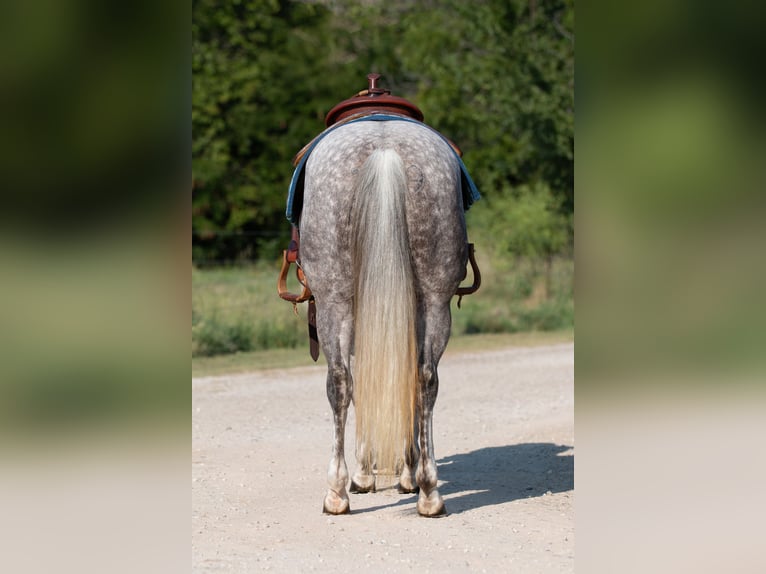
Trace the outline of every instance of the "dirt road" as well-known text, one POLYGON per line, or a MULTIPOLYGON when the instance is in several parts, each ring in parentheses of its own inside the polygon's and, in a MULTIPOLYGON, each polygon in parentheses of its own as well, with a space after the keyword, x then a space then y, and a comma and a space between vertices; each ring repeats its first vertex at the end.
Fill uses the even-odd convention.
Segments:
MULTIPOLYGON (((192 528, 193 572, 420 572, 557 573, 574 571, 574 515, 573 344, 447 355, 440 365, 440 392, 434 416, 434 435, 440 487, 449 515, 435 519, 420 518, 415 511, 415 495, 401 495, 392 487, 373 494, 351 495, 351 515, 332 517, 321 513, 332 434, 331 414, 325 393, 325 370, 319 367, 264 371, 244 375, 193 379, 192 528)), ((347 463, 353 473, 353 411, 347 429, 347 463)))

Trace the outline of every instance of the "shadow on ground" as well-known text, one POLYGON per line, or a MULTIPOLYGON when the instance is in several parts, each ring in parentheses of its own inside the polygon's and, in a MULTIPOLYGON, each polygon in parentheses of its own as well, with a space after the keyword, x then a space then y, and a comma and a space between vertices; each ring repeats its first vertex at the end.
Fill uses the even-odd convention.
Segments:
POLYGON ((574 459, 571 446, 548 443, 528 443, 485 448, 445 457, 437 461, 439 477, 444 483, 439 489, 446 500, 448 512, 454 514, 482 507, 496 505, 520 499, 541 496, 548 492, 555 493, 570 491, 574 489, 574 459))
MULTIPOLYGON (((571 446, 548 443, 527 443, 485 448, 450 456, 437 460, 440 483, 439 491, 444 496, 448 514, 456 514, 483 507, 502 504, 520 499, 542 496, 548 492, 555 493, 571 491, 574 487, 574 459, 571 446)), ((354 514, 372 512, 388 507, 402 506, 416 502, 417 495, 406 495, 396 502, 352 511, 354 514)))

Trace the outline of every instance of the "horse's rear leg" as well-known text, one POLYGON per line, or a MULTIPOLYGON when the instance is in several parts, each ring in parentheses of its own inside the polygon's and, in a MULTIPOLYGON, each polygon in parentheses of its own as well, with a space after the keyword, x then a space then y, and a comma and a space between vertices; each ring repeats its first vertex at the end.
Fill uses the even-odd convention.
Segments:
POLYGON ((446 512, 443 500, 437 489, 438 478, 433 446, 432 425, 432 419, 433 409, 438 391, 438 376, 435 363, 428 362, 420 365, 420 403, 418 411, 420 454, 416 475, 416 480, 420 490, 417 506, 418 512, 424 516, 439 516, 446 512))
POLYGON ((422 303, 421 316, 424 323, 422 327, 424 333, 419 366, 419 388, 417 418, 419 430, 419 442, 420 452, 416 474, 416 480, 420 490, 417 506, 419 514, 429 517, 439 516, 447 513, 442 497, 437 489, 438 478, 433 443, 432 420, 433 410, 437 396, 439 383, 437 365, 446 347, 449 336, 451 322, 449 299, 445 302, 422 303))
POLYGON ((351 329, 351 311, 350 302, 342 303, 328 303, 318 303, 318 333, 328 365, 327 386, 327 396, 333 411, 334 422, 332 455, 328 471, 328 490, 324 500, 323 511, 330 514, 344 514, 350 512, 349 499, 346 487, 349 476, 344 454, 345 425, 353 388, 349 362, 351 329))
MULTIPOLYGON (((399 493, 404 494, 416 493, 419 490, 415 480, 415 471, 418 455, 414 442, 406 448, 403 465, 400 474, 398 489, 399 493)), ((413 436, 418 436, 415 432, 413 436)))
POLYGON ((375 476, 373 470, 371 462, 372 457, 368 456, 367 449, 367 445, 361 443, 358 447, 357 458, 358 466, 351 481, 350 490, 353 493, 367 493, 376 492, 375 476))

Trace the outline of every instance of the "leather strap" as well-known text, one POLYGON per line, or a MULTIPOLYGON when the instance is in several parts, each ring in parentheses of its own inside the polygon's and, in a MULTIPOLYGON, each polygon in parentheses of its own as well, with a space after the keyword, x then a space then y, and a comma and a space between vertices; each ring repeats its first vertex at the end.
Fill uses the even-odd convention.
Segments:
POLYGON ((312 295, 308 302, 308 328, 310 347, 310 355, 315 362, 317 361, 319 354, 319 346, 316 322, 316 304, 315 299, 312 295))

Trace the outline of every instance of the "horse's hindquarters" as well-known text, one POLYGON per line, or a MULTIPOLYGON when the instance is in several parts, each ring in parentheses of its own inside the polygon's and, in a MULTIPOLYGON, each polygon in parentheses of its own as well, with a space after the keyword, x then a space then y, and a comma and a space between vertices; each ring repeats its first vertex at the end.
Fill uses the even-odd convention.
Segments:
MULTIPOLYGON (((418 428, 420 453, 416 477, 420 490, 418 512, 428 516, 441 514, 445 510, 438 490, 431 429, 432 414, 438 388, 437 365, 446 344, 450 328, 449 302, 463 276, 467 259, 459 164, 450 147, 429 128, 404 121, 351 123, 327 135, 316 147, 307 161, 301 222, 301 263, 309 285, 316 298, 319 339, 328 362, 327 394, 334 411, 335 435, 325 508, 330 513, 347 508, 346 478, 343 437, 348 400, 353 391, 357 423, 357 440, 368 459, 362 461, 362 468, 395 468, 407 452, 414 463, 411 446, 413 421, 418 428), (349 373, 351 348, 355 351, 354 373, 349 373)), ((374 490, 374 484, 365 484, 361 490, 374 490)), ((410 492, 415 488, 408 482, 404 490, 410 492)))

